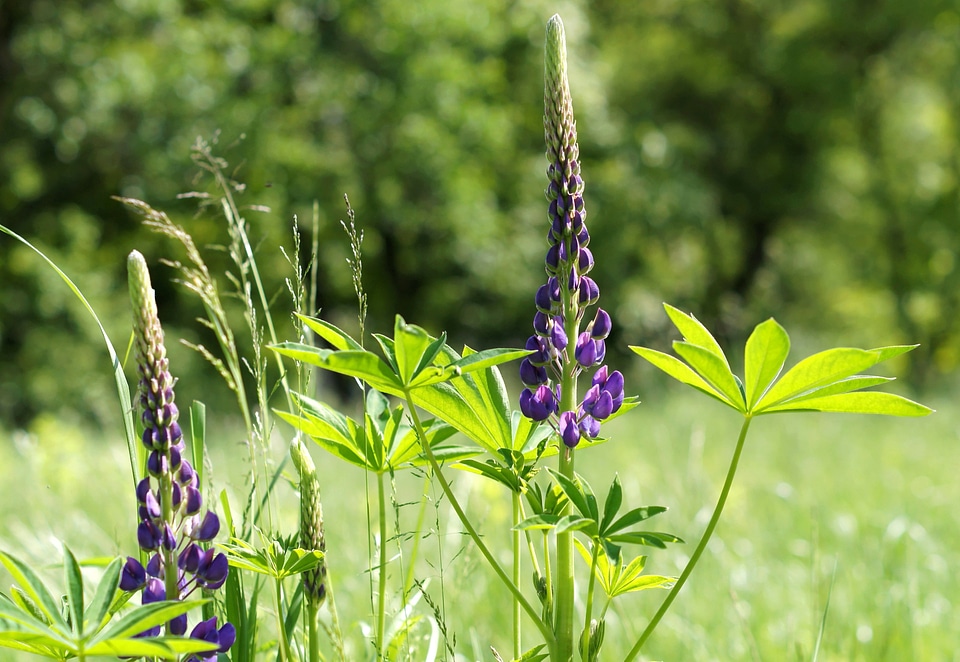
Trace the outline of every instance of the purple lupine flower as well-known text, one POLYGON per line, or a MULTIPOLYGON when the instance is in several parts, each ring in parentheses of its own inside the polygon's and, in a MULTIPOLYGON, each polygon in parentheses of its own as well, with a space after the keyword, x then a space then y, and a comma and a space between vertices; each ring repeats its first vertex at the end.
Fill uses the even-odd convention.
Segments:
MULTIPOLYGON (((204 512, 196 473, 184 456, 185 449, 181 427, 178 422, 179 411, 174 401, 174 380, 170 372, 154 295, 146 262, 140 253, 133 251, 128 260, 129 283, 134 312, 134 325, 139 381, 139 400, 144 428, 142 442, 148 451, 146 476, 137 484, 136 491, 140 521, 137 530, 138 545, 146 552, 153 552, 145 569, 136 559, 128 558, 121 573, 120 588, 127 591, 142 590, 142 604, 165 600, 184 600, 197 588, 208 590, 219 588, 227 579, 228 563, 225 554, 202 548, 194 541, 210 542, 220 529, 219 518, 211 511, 204 512)), ((235 629, 228 623, 218 630, 214 618, 196 626, 190 636, 218 643, 220 647, 212 655, 192 656, 192 660, 214 660, 217 652, 225 652, 234 643, 235 629)), ((188 630, 187 615, 183 614, 167 622, 167 634, 182 635, 188 630)), ((160 631, 158 626, 140 636, 156 636, 160 631)))
POLYGON ((582 438, 593 439, 600 434, 600 423, 618 410, 623 401, 623 379, 618 371, 608 377, 607 367, 601 367, 580 404, 575 403, 577 378, 585 371, 601 366, 605 358, 606 342, 612 327, 610 315, 599 307, 584 329, 580 328, 587 310, 600 300, 599 285, 588 274, 595 266, 595 255, 589 250, 590 236, 587 228, 576 126, 567 75, 566 51, 563 26, 557 15, 548 21, 545 57, 544 129, 547 151, 548 247, 545 260, 547 282, 539 287, 534 298, 536 309, 533 324, 534 335, 527 340, 526 348, 534 352, 521 363, 520 377, 526 387, 520 395, 520 412, 535 421, 549 420, 565 445, 571 448, 577 446, 582 438), (571 389, 567 399, 561 399, 560 383, 571 389))

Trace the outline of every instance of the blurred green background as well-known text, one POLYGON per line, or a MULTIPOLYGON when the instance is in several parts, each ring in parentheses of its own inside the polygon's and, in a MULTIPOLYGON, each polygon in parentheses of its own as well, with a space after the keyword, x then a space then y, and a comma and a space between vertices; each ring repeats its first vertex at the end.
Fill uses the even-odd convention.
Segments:
MULTIPOLYGON (((838 344, 861 346, 921 342, 894 370, 941 413, 919 422, 816 416, 804 420, 773 417, 756 426, 728 513, 701 569, 651 645, 651 655, 676 659, 810 659, 833 574, 839 562, 822 660, 950 659, 956 655, 958 534, 958 429, 950 381, 960 359, 960 3, 935 1, 795 0, 516 1, 463 0, 294 1, 0 1, 0 220, 47 252, 87 294, 121 353, 130 330, 124 261, 129 250, 141 249, 152 267, 181 404, 201 397, 209 405, 216 476, 238 495, 246 490, 229 393, 212 369, 175 339, 214 344, 196 318, 203 310, 159 260, 184 258, 178 245, 149 232, 113 195, 136 197, 166 211, 195 237, 219 277, 229 258, 208 247, 229 242, 223 215, 184 192, 216 192, 190 156, 197 137, 216 142, 250 227, 277 321, 287 320, 289 267, 278 246, 291 247, 294 216, 309 236, 314 199, 320 209, 318 288, 323 317, 350 328, 356 315, 346 238, 339 225, 348 193, 364 236, 364 266, 372 330, 389 329, 396 312, 459 345, 516 347, 529 335, 547 230, 542 125, 542 38, 546 18, 559 11, 566 25, 596 277, 615 324, 610 360, 632 373, 639 361, 621 352, 628 343, 663 347, 672 336, 661 301, 695 312, 730 347, 738 347, 754 324, 773 314, 790 332, 798 355, 838 344)), ((83 554, 128 553, 134 538, 122 514, 132 509, 113 385, 98 329, 59 278, 28 249, 0 234, 0 535, 31 559, 47 558, 55 534, 83 554), (115 476, 92 491, 89 477, 115 476)), ((612 467, 628 467, 630 501, 672 506, 665 529, 695 540, 718 488, 736 430, 729 417, 649 375, 627 383, 647 404, 614 425, 616 440, 581 465, 605 489, 612 467)), ((365 613, 361 478, 323 461, 329 534, 354 634, 365 613)), ((502 597, 469 551, 451 576, 472 596, 460 635, 480 660, 493 633, 503 632, 502 597)), ((624 650, 662 596, 646 594, 624 604, 611 650, 624 650)), ((486 484, 464 483, 493 532, 507 515, 486 484)), ((684 550, 651 555, 650 572, 678 573, 684 550)))
MULTIPOLYGON (((319 302, 326 317, 345 323, 355 316, 346 240, 338 223, 348 193, 365 236, 364 259, 372 328, 388 327, 394 313, 472 345, 517 345, 528 335, 545 246, 546 213, 542 123, 542 35, 546 18, 558 11, 566 23, 597 280, 617 327, 611 346, 661 343, 669 332, 661 300, 691 311, 737 346, 754 323, 771 314, 815 349, 837 341, 862 347, 913 341, 923 343, 899 368, 914 385, 935 385, 960 362, 960 290, 958 200, 960 189, 960 13, 952 2, 665 0, 653 2, 321 0, 151 1, 83 2, 36 0, 0 4, 0 220, 48 251, 92 299, 118 346, 129 333, 123 258, 136 247, 156 266, 160 257, 180 258, 177 247, 149 233, 112 195, 143 198, 186 226, 201 246, 227 242, 221 216, 176 195, 209 187, 189 158, 195 139, 220 137, 217 152, 229 161, 240 205, 270 207, 246 214, 280 319, 289 305, 282 279, 290 273, 277 245, 289 245, 293 216, 309 231, 313 200, 321 207, 319 302)), ((103 368, 97 333, 71 295, 33 255, 4 236, 0 243, 0 419, 7 427, 27 426, 39 412, 109 416, 109 382, 91 384, 86 375, 103 368)), ((162 314, 172 336, 209 341, 194 323, 198 303, 168 282, 172 271, 155 266, 162 314)), ((208 400, 227 396, 198 358, 185 351, 174 358, 180 375, 208 400)))

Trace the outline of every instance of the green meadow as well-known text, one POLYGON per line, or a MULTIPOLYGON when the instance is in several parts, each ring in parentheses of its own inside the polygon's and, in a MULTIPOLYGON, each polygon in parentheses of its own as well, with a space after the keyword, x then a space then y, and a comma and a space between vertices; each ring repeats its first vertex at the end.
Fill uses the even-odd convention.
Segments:
MULTIPOLYGON (((825 414, 763 416, 754 424, 723 518, 703 560, 648 645, 644 660, 811 660, 820 637, 818 660, 884 661, 955 659, 960 623, 960 581, 953 570, 960 564, 960 483, 955 476, 960 462, 960 420, 946 395, 924 399, 939 412, 920 420, 825 414)), ((59 558, 59 538, 81 558, 134 552, 136 545, 129 468, 123 441, 88 429, 82 422, 40 419, 29 432, 4 432, 0 444, 0 544, 40 567, 59 558)), ((665 550, 648 549, 647 573, 678 575, 710 514, 735 442, 739 421, 732 411, 646 374, 627 383, 644 395, 645 404, 611 424, 611 441, 579 455, 577 469, 597 485, 619 472, 628 502, 668 506, 656 525, 689 541, 665 550)), ((509 649, 509 597, 469 543, 437 490, 428 512, 420 576, 444 614, 462 660, 489 660, 489 645, 509 649)), ((356 660, 371 622, 363 472, 315 450, 324 503, 329 571, 342 624, 356 660)), ((510 508, 500 488, 472 474, 451 471, 457 493, 491 541, 506 551, 510 508)), ((242 431, 229 420, 212 415, 208 432, 212 481, 242 499, 247 455, 239 450, 242 431)), ((622 598, 608 613, 608 660, 629 647, 667 592, 647 591, 622 598)), ((298 507, 294 491, 282 485, 276 492, 285 530, 295 530, 298 507)), ((397 500, 422 484, 420 476, 397 475, 397 500)), ((416 504, 395 503, 402 530, 412 528, 416 504)), ((60 569, 47 573, 48 586, 61 587, 60 569)), ((587 567, 578 560, 578 579, 583 581, 587 567)), ((277 427, 277 444, 290 431, 277 427)), ((8 652, 4 660, 24 659, 8 652)), ((426 624, 416 634, 427 637, 426 624)))

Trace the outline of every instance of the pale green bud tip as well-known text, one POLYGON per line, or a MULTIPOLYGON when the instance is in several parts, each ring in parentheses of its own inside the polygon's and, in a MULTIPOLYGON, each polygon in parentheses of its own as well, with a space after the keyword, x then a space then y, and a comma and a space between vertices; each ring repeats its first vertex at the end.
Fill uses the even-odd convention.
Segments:
POLYGON ((155 301, 149 271, 143 255, 139 251, 133 250, 128 257, 128 278, 130 294, 135 311, 143 311, 147 308, 155 309, 155 301))
POLYGON ((567 59, 564 27, 559 15, 554 15, 547 23, 545 46, 545 59, 546 79, 548 83, 554 85, 566 83, 566 77, 567 59))
POLYGON ((302 476, 310 476, 316 473, 315 465, 305 445, 299 437, 295 437, 291 443, 290 450, 291 456, 295 465, 302 476))

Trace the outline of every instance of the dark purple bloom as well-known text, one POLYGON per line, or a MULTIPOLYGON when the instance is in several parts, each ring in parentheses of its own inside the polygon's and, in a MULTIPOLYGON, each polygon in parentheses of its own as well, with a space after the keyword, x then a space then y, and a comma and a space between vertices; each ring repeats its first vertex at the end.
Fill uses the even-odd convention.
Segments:
POLYGON ((552 390, 547 385, 542 385, 537 388, 535 392, 525 388, 521 394, 520 401, 521 412, 529 418, 535 421, 541 421, 546 420, 549 416, 557 411, 557 401, 552 390))
MULTIPOLYGON (((197 587, 216 589, 225 582, 228 571, 226 556, 202 552, 193 540, 209 541, 218 533, 220 526, 217 516, 211 511, 200 517, 204 509, 197 474, 184 457, 185 447, 173 388, 175 381, 170 373, 154 296, 145 262, 139 253, 133 252, 128 261, 137 357, 137 369, 140 376, 139 399, 144 427, 142 442, 149 451, 146 464, 149 476, 138 483, 136 490, 140 520, 137 531, 138 542, 143 550, 153 552, 145 569, 133 558, 128 560, 122 571, 120 587, 127 591, 143 587, 142 601, 145 605, 162 599, 183 600, 197 587), (169 595, 166 581, 171 582, 169 595)), ((187 615, 183 614, 167 622, 167 635, 184 635, 188 629, 187 615)), ((220 651, 227 650, 235 638, 234 626, 227 624, 218 631, 213 619, 213 636, 225 635, 220 651)), ((161 631, 158 626, 141 635, 156 635, 161 631)))
POLYGON ((561 414, 559 418, 558 427, 558 431, 562 440, 567 447, 572 448, 578 445, 580 438, 580 431, 578 426, 576 413, 568 411, 561 414))
POLYGON ((122 569, 119 584, 120 589, 128 592, 139 590, 145 586, 147 579, 147 573, 139 561, 129 556, 122 569))
POLYGON ((594 418, 586 414, 581 420, 579 424, 579 428, 583 436, 592 439, 596 438, 599 434, 600 430, 600 422, 594 418))
POLYGON ((544 384, 548 381, 548 376, 545 367, 534 365, 529 359, 525 359, 521 362, 520 373, 521 380, 527 387, 535 387, 539 385, 544 384))
POLYGON ((221 628, 217 629, 217 618, 213 617, 197 624, 191 632, 189 637, 218 645, 213 651, 191 655, 183 662, 215 662, 219 653, 227 652, 236 640, 236 632, 234 626, 230 623, 225 623, 221 628))

